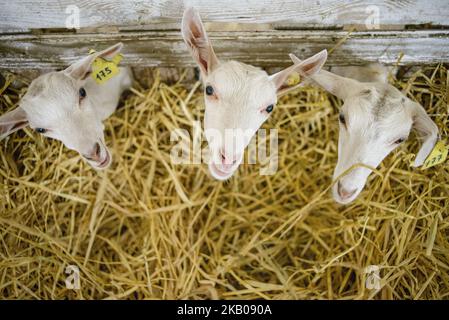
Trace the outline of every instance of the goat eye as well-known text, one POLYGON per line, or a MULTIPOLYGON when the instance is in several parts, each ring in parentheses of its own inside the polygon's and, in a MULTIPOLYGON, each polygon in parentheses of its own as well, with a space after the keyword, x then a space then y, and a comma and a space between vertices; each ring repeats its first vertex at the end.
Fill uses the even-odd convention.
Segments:
POLYGON ((273 111, 274 105, 272 104, 268 106, 265 110, 267 113, 271 113, 273 111))
POLYGON ((80 98, 85 98, 87 94, 84 88, 82 86, 79 90, 79 94, 80 98))
POLYGON ((397 139, 394 143, 396 144, 400 144, 406 140, 405 138, 401 138, 397 139))
POLYGON ((339 116, 339 120, 341 124, 346 125, 346 122, 344 114, 340 113, 339 116))
POLYGON ((47 130, 43 128, 38 128, 34 129, 37 130, 35 131, 41 134, 43 134, 47 132, 47 130))
POLYGON ((214 90, 212 86, 208 85, 205 90, 207 95, 211 96, 212 95, 214 94, 214 90))

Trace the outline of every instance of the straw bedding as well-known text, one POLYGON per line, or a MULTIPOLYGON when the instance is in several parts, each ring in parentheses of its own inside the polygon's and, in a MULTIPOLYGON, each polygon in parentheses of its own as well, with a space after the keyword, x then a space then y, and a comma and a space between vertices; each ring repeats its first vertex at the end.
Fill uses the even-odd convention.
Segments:
MULTIPOLYGON (((282 98, 265 128, 277 128, 279 132, 279 166, 275 175, 267 176, 259 175, 260 164, 242 166, 228 182, 219 182, 210 177, 206 164, 176 165, 170 161, 170 152, 175 142, 170 142, 170 130, 180 127, 192 131, 192 119, 201 120, 203 116, 203 99, 200 84, 187 88, 182 81, 169 85, 161 82, 156 70, 147 90, 137 85, 122 103, 122 107, 106 122, 106 140, 113 153, 113 164, 108 171, 96 172, 59 142, 43 138, 29 129, 14 134, 0 143, 0 297, 4 299, 26 298, 35 299, 217 299, 405 299, 447 299, 449 294, 449 249, 448 194, 449 168, 448 163, 423 171, 410 167, 419 145, 415 135, 386 159, 369 180, 364 191, 355 202, 347 206, 337 205, 331 197, 332 172, 337 159, 338 109, 341 102, 318 88, 308 87, 282 98), (80 268, 81 286, 79 290, 66 289, 64 270, 69 264, 80 268), (372 291, 365 284, 368 275, 363 271, 370 265, 378 266, 382 289, 372 291)), ((424 68, 394 83, 423 105, 438 125, 443 136, 447 137, 449 82, 447 68, 440 66, 424 68)), ((0 97, 1 113, 13 107, 24 92, 8 87, 0 97)))

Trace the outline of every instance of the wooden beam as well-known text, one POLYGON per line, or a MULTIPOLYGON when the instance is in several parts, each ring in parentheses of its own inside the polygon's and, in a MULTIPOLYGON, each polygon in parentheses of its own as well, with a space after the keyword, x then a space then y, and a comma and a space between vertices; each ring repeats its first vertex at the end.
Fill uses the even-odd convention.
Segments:
MULTIPOLYGON (((61 68, 86 55, 90 48, 99 50, 120 41, 124 43, 125 64, 134 66, 173 67, 194 66, 193 62, 178 31, 163 32, 157 31, 156 32, 124 32, 113 34, 76 34, 20 35, 0 35, 0 68, 31 68, 36 69, 61 68)), ((381 32, 355 32, 329 56, 328 65, 338 65, 359 64, 375 61, 394 65, 402 53, 404 54, 400 64, 428 64, 442 62, 449 62, 449 31, 428 31, 381 32)), ((288 53, 292 52, 301 57, 307 57, 325 48, 330 49, 348 35, 346 31, 310 31, 272 31, 250 32, 211 32, 210 37, 218 57, 223 60, 233 59, 263 67, 278 67, 290 64, 288 53)))
POLYGON ((176 0, 87 0, 83 1, 63 0, 22 0, 18 1, 0 1, 0 32, 9 32, 16 30, 48 28, 66 28, 66 19, 74 11, 70 11, 71 6, 75 5, 79 8, 81 28, 113 26, 127 28, 143 28, 149 30, 161 29, 158 25, 171 24, 179 27, 185 4, 199 9, 204 21, 236 22, 255 23, 279 23, 279 26, 301 28, 326 28, 341 27, 347 25, 365 25, 366 21, 374 14, 379 13, 379 22, 381 26, 392 25, 411 25, 430 24, 434 26, 444 26, 449 24, 449 1, 431 0, 422 1, 362 0, 328 0, 312 1, 282 0, 278 1, 268 0, 227 0, 225 5, 223 1, 209 0, 190 0, 186 1, 176 0))

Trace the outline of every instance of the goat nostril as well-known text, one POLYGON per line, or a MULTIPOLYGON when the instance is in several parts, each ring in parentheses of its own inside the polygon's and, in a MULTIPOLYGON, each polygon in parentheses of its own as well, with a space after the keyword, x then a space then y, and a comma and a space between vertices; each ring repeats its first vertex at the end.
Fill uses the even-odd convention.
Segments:
POLYGON ((101 152, 101 148, 99 143, 97 142, 95 145, 95 149, 94 147, 95 153, 94 152, 95 156, 99 157, 101 152))
POLYGON ((358 189, 354 189, 349 191, 343 188, 339 180, 338 184, 337 189, 338 187, 338 193, 342 199, 347 199, 354 195, 357 190, 358 189))
POLYGON ((98 161, 100 160, 101 152, 101 147, 99 143, 98 142, 96 143, 95 144, 91 154, 87 155, 83 155, 87 160, 92 161, 98 161))
POLYGON ((226 153, 222 150, 220 150, 220 154, 221 160, 223 165, 234 165, 237 163, 238 159, 238 157, 231 155, 226 155, 226 153))
POLYGON ((228 158, 225 153, 226 152, 220 151, 221 160, 223 164, 227 164, 228 158))

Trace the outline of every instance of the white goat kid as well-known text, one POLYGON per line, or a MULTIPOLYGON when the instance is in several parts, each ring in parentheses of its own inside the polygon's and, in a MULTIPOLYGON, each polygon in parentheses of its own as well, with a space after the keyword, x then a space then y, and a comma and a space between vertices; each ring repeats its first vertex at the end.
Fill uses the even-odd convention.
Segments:
POLYGON ((111 162, 111 155, 104 141, 104 126, 102 121, 109 117, 116 109, 121 93, 132 85, 131 71, 126 68, 119 68, 119 74, 113 77, 103 84, 97 84, 91 76, 93 62, 98 58, 110 59, 119 53, 123 45, 119 43, 100 52, 92 54, 73 64, 63 71, 47 73, 39 77, 32 82, 17 108, 0 117, 0 139, 28 125, 39 133, 45 136, 59 140, 68 148, 77 151, 92 166, 97 169, 106 169, 111 162))
POLYGON ((290 86, 285 82, 289 75, 296 72, 306 76, 318 72, 327 59, 327 51, 323 51, 299 64, 290 67, 270 76, 264 71, 253 66, 234 61, 220 62, 217 58, 206 33, 199 15, 192 7, 184 12, 182 23, 182 35, 189 50, 199 67, 205 91, 205 109, 204 128, 210 151, 209 168, 213 177, 220 180, 228 179, 237 169, 243 158, 244 150, 253 136, 273 110, 279 96, 298 87, 298 85, 290 86), (232 141, 224 138, 232 137, 232 141))
MULTIPOLYGON (((338 161, 334 173, 334 180, 354 165, 361 163, 373 168, 377 167, 384 158, 408 138, 410 132, 413 126, 423 138, 424 142, 415 159, 413 166, 417 167, 422 165, 434 146, 438 138, 438 128, 427 114, 422 106, 408 98, 393 86, 387 83, 386 68, 380 65, 371 65, 370 67, 359 69, 359 78, 366 81, 371 77, 375 82, 362 82, 348 78, 323 70, 311 77, 314 82, 339 98, 344 102, 339 115, 340 128, 338 146, 338 161), (369 76, 369 69, 374 72, 369 76)), ((343 204, 351 203, 362 190, 372 170, 365 167, 357 167, 339 179, 333 187, 333 196, 336 201, 343 204)), ((341 69, 338 71, 356 76, 355 69, 341 69)), ((294 63, 302 63, 296 56, 290 55, 294 63)))

